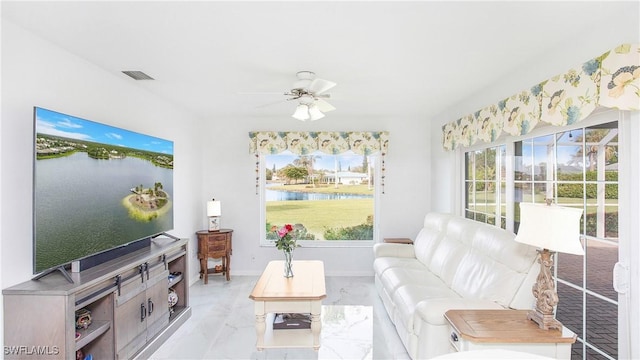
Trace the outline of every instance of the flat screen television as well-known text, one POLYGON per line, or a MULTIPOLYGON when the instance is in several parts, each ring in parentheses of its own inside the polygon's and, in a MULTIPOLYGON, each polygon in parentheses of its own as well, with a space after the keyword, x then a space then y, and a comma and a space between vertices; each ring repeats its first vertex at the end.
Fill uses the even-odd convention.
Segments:
POLYGON ((34 138, 33 243, 33 274, 44 274, 56 269, 63 269, 74 262, 119 248, 125 248, 137 242, 150 239, 173 228, 173 142, 45 109, 34 107, 34 138))

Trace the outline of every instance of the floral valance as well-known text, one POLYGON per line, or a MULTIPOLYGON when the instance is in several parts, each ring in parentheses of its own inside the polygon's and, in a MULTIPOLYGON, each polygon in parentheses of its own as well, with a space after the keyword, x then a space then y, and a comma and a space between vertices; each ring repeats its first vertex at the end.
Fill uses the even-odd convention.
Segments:
POLYGON ((384 194, 385 168, 385 157, 388 147, 388 132, 285 132, 263 131, 261 132, 249 132, 250 144, 250 152, 256 156, 256 193, 258 193, 259 184, 260 154, 277 154, 287 151, 299 155, 306 155, 318 151, 326 154, 339 155, 350 151, 360 155, 381 155, 381 182, 382 190, 384 194))
POLYGON ((569 125, 583 120, 598 107, 616 108, 622 110, 640 110, 640 50, 638 44, 624 44, 561 74, 553 77, 498 102, 443 126, 443 147, 447 150, 453 150, 459 146, 468 147, 480 141, 489 143, 495 141, 504 133, 515 136, 527 134, 541 123, 557 126, 569 125))
POLYGON ((287 150, 298 155, 304 155, 319 151, 327 154, 331 154, 335 155, 350 151, 356 154, 365 155, 370 155, 380 153, 384 156, 386 154, 388 145, 388 132, 250 132, 250 152, 256 154, 260 153, 265 154, 277 154, 287 150))

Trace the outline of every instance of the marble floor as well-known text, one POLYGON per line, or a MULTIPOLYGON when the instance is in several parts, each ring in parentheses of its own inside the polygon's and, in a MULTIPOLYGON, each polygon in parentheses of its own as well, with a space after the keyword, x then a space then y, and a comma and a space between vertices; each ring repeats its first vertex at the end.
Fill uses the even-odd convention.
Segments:
POLYGON ((382 303, 375 290, 373 277, 348 277, 344 276, 326 277, 327 296, 323 302, 323 312, 336 312, 347 319, 342 333, 334 326, 323 325, 320 350, 306 349, 266 349, 260 352, 255 349, 256 336, 254 326, 253 301, 248 297, 259 276, 235 276, 228 282, 220 276, 209 277, 209 284, 205 285, 200 280, 190 287, 190 304, 192 308, 192 316, 150 358, 155 359, 410 359, 384 309, 382 303))

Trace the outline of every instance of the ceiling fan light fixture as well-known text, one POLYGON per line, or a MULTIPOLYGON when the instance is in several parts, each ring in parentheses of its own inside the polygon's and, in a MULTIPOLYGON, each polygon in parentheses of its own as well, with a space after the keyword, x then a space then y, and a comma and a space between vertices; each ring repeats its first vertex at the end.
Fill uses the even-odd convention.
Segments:
POLYGON ((324 117, 325 115, 320 111, 316 105, 313 105, 309 107, 309 112, 310 120, 313 121, 318 120, 324 117))
POLYGON ((308 105, 303 104, 301 104, 297 106, 295 111, 292 117, 298 120, 305 121, 310 118, 309 109, 308 105))

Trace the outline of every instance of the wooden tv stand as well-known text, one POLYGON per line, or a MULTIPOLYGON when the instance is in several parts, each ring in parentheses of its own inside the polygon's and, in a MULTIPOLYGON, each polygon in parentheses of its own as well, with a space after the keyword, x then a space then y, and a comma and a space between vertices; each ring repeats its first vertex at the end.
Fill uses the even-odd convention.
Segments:
POLYGON ((112 359, 147 358, 179 327, 191 316, 188 292, 188 264, 187 239, 156 238, 151 242, 151 246, 125 255, 81 272, 71 274, 74 283, 69 283, 62 274, 53 273, 38 280, 31 280, 3 290, 4 308, 4 359, 76 359, 76 351, 81 350, 84 355, 92 354, 94 359, 112 359), (76 312, 82 309, 90 310, 91 323, 87 328, 76 329, 76 312), (178 296, 178 303, 171 309, 168 300, 169 289, 173 289, 178 296))

